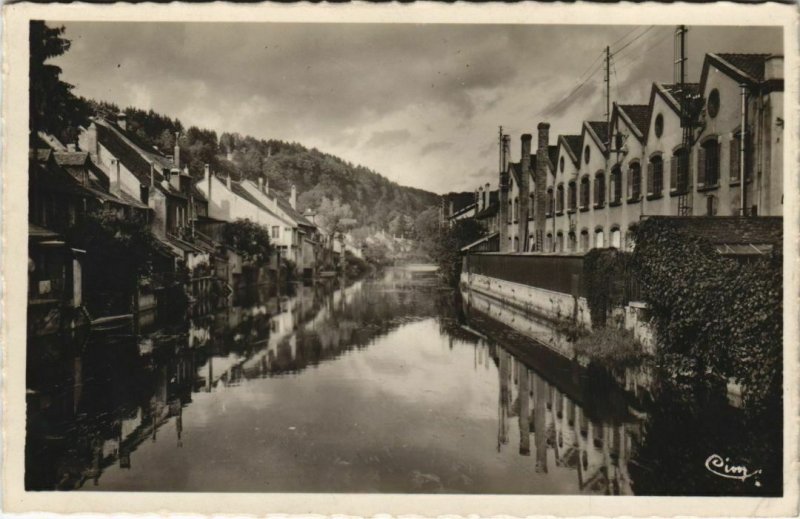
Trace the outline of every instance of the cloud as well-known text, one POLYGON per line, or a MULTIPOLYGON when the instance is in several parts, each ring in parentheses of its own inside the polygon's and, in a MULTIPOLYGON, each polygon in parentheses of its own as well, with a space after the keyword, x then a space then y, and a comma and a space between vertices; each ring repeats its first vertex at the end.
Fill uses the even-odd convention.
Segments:
POLYGON ((424 156, 436 151, 440 151, 447 150, 453 147, 455 145, 451 142, 438 141, 440 142, 433 142, 425 144, 420 150, 420 155, 424 156))
MULTIPOLYGON (((78 95, 156 111, 180 119, 184 124, 302 143, 368 167, 397 182, 442 193, 463 188, 473 190, 471 172, 496 169, 497 158, 496 135, 499 124, 511 135, 512 155, 517 157, 520 133, 534 133, 539 120, 551 122, 551 142, 555 143, 558 133, 579 133, 583 119, 602 119, 605 109, 601 53, 607 44, 640 32, 642 28, 627 26, 561 26, 466 24, 384 24, 56 22, 52 25, 64 25, 73 47, 64 55, 54 60, 78 95), (591 69, 598 69, 585 86, 565 103, 554 107, 591 69)), ((612 77, 612 101, 644 103, 652 81, 671 81, 673 61, 669 27, 658 27, 615 56, 612 77)), ((698 80, 704 52, 781 52, 781 30, 762 27, 690 27, 689 80, 698 80)))
POLYGON ((369 148, 391 146, 395 146, 407 142, 411 137, 410 131, 406 129, 402 129, 398 130, 375 131, 364 144, 363 146, 369 148))

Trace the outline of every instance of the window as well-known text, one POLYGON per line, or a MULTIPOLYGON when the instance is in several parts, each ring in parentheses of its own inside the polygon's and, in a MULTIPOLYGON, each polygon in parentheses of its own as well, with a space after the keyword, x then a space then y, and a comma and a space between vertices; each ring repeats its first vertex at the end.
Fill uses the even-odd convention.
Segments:
POLYGON ((277 239, 279 238, 279 229, 281 229, 277 226, 272 226, 272 232, 271 237, 277 239))
POLYGON ((713 187, 718 185, 719 181, 719 154, 720 146, 715 137, 704 142, 698 150, 698 187, 713 187))
POLYGON ((519 218, 519 200, 516 196, 513 202, 513 220, 514 222, 518 222, 519 218))
POLYGON ((511 223, 511 221, 513 217, 513 209, 512 200, 509 200, 508 203, 507 219, 507 223, 511 223))
POLYGON ((564 187, 562 183, 557 186, 556 209, 557 213, 563 213, 564 209, 564 187))
POLYGON ((577 190, 576 183, 573 181, 568 184, 567 206, 569 211, 575 211, 577 204, 577 190))
POLYGON ((590 160, 590 148, 587 144, 584 149, 584 159, 586 164, 588 164, 590 160))
POLYGON ((650 196, 657 197, 661 195, 663 190, 663 160, 660 155, 656 155, 651 158, 651 160, 648 166, 648 195, 650 196))
POLYGON ((605 203, 605 182, 604 173, 598 172, 595 176, 595 207, 602 207, 605 203))
POLYGON ((611 230, 610 239, 610 247, 617 248, 621 248, 621 232, 618 226, 614 226, 611 230))
POLYGON ((664 120, 663 116, 660 112, 655 119, 654 126, 654 130, 656 137, 661 137, 663 133, 664 127, 664 120))
POLYGON ((708 114, 711 118, 715 118, 718 115, 720 106, 720 97, 718 89, 714 89, 710 92, 707 104, 707 110, 708 114))
POLYGON ((564 236, 562 231, 559 231, 556 236, 556 251, 559 252, 563 252, 564 250, 564 236))
POLYGON ((548 252, 552 252, 553 250, 553 237, 552 233, 547 233, 545 241, 545 251, 548 252))
POLYGON ((535 211, 535 203, 534 205, 535 198, 534 193, 530 193, 532 194, 529 194, 529 201, 528 220, 532 220, 534 219, 535 211))
POLYGON ((671 159, 670 182, 670 188, 671 192, 680 193, 684 193, 688 191, 689 180, 688 161, 688 155, 685 148, 680 148, 675 151, 671 159))
POLYGON ((568 234, 568 251, 573 252, 575 252, 577 248, 577 241, 576 236, 574 232, 570 231, 568 234))
POLYGON ((595 247, 598 248, 603 248, 604 246, 604 233, 602 228, 598 228, 595 232, 595 247))
POLYGON ((588 251, 590 247, 589 237, 589 233, 587 229, 583 229, 581 232, 580 245, 580 250, 583 251, 588 251))
POLYGON ((514 252, 518 252, 519 250, 519 239, 518 237, 514 237, 514 252))
POLYGON ((564 172, 565 165, 565 161, 563 156, 562 156, 559 161, 559 168, 562 173, 564 172))
POLYGON ((581 180, 580 193, 581 204, 581 208, 584 209, 588 208, 590 199, 590 182, 588 176, 584 176, 581 180))
POLYGON ((546 204, 547 211, 546 211, 548 216, 551 216, 553 214, 554 204, 554 197, 553 188, 551 187, 552 188, 548 188, 547 193, 547 206, 546 204))
POLYGON ((614 204, 620 203, 622 195, 622 178, 621 170, 619 166, 615 166, 612 170, 610 178, 611 185, 611 189, 610 193, 611 197, 610 203, 614 204))
POLYGON ((641 195, 641 168, 639 162, 635 162, 630 165, 628 183, 629 199, 632 201, 638 201, 641 195))

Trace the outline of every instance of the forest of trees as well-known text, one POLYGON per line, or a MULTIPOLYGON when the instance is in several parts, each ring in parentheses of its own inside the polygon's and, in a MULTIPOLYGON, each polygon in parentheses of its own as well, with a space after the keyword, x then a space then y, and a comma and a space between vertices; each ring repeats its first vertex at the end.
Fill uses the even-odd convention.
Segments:
POLYGON ((124 110, 128 128, 145 144, 171 155, 177 131, 180 135, 179 142, 182 159, 195 179, 202 176, 205 162, 210 164, 213 171, 230 175, 235 179, 257 179, 260 175, 268 180, 270 188, 288 197, 292 183, 297 187, 299 210, 319 209, 324 199, 335 200, 350 207, 357 228, 380 229, 406 235, 405 223, 412 222, 422 212, 431 207, 438 207, 440 196, 423 190, 399 185, 368 168, 350 163, 332 155, 294 143, 277 140, 265 140, 233 133, 222 133, 219 137, 215 131, 193 127, 185 128, 181 121, 153 112, 130 107, 123 110, 111 103, 87 101, 95 114, 109 116, 124 110))

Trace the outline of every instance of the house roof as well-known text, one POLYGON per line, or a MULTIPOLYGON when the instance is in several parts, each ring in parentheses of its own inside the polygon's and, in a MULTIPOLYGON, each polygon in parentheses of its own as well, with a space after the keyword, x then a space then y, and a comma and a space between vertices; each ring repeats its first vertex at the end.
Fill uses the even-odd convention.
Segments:
POLYGON ((617 107, 624 115, 633 126, 633 130, 638 132, 637 137, 641 140, 647 133, 650 115, 650 104, 629 104, 627 105, 617 105, 617 107))
POLYGON ((588 130, 588 132, 599 148, 605 153, 607 148, 606 143, 608 131, 608 124, 604 121, 584 121, 584 132, 588 130))
POLYGON ((548 145, 548 156, 550 160, 553 170, 555 170, 557 166, 558 160, 558 145, 548 145))
MULTIPOLYGON (((96 124, 98 140, 115 157, 138 179, 140 183, 150 185, 151 163, 141 152, 136 145, 126 138, 120 129, 114 127, 106 122, 96 124)), ((158 168, 153 168, 153 173, 154 183, 163 189, 161 182, 165 179, 158 168)))
POLYGON ((479 219, 489 218, 497 214, 499 210, 499 203, 495 202, 491 202, 488 206, 476 214, 474 218, 479 219))
POLYGON ((569 156, 576 165, 579 163, 581 152, 582 137, 579 135, 560 135, 558 140, 564 144, 569 156))
MULTIPOLYGON (((690 96, 695 96, 700 94, 700 83, 684 83, 682 88, 680 84, 670 84, 654 83, 655 92, 659 93, 676 114, 680 114, 681 110, 680 104, 682 100, 690 96)), ((650 116, 652 119, 652 106, 650 116)), ((648 127, 649 129, 649 120, 648 127)))
POLYGON ((243 199, 262 210, 270 214, 274 214, 265 206, 257 199, 248 192, 239 182, 231 181, 231 191, 238 196, 243 199))
POLYGON ((765 61, 773 55, 764 53, 758 54, 732 53, 719 53, 717 54, 708 54, 709 58, 715 61, 721 61, 733 69, 737 74, 746 78, 760 82, 764 80, 765 65, 765 61), (738 74, 740 72, 744 74, 738 74))
POLYGON ((84 151, 64 152, 55 151, 54 154, 55 159, 58 164, 62 166, 84 166, 89 158, 89 153, 84 151))
POLYGON ((281 197, 279 196, 275 196, 275 199, 281 209, 291 218, 296 221, 298 225, 309 227, 317 227, 298 211, 292 207, 290 203, 281 197))
POLYGON ((708 242, 723 254, 741 254, 745 252, 752 254, 761 253, 770 250, 775 246, 779 246, 783 238, 783 217, 763 217, 715 216, 711 217, 701 216, 682 217, 672 216, 649 216, 644 218, 673 222, 678 230, 701 238, 708 242))

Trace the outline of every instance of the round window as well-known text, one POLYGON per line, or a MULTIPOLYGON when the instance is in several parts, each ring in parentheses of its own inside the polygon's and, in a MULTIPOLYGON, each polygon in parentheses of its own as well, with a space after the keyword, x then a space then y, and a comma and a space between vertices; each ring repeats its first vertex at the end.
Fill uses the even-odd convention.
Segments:
POLYGON ((663 133, 664 127, 664 123, 663 116, 660 112, 655 119, 654 129, 656 137, 661 137, 663 133))
POLYGON ((587 146, 585 146, 584 153, 585 163, 588 164, 590 159, 590 148, 587 144, 587 146))
POLYGON ((707 103, 707 107, 708 115, 713 118, 716 117, 719 112, 720 104, 720 97, 718 89, 714 89, 710 92, 707 103))
POLYGON ((565 164, 563 155, 560 159, 559 164, 560 171, 563 173, 564 171, 565 164))

